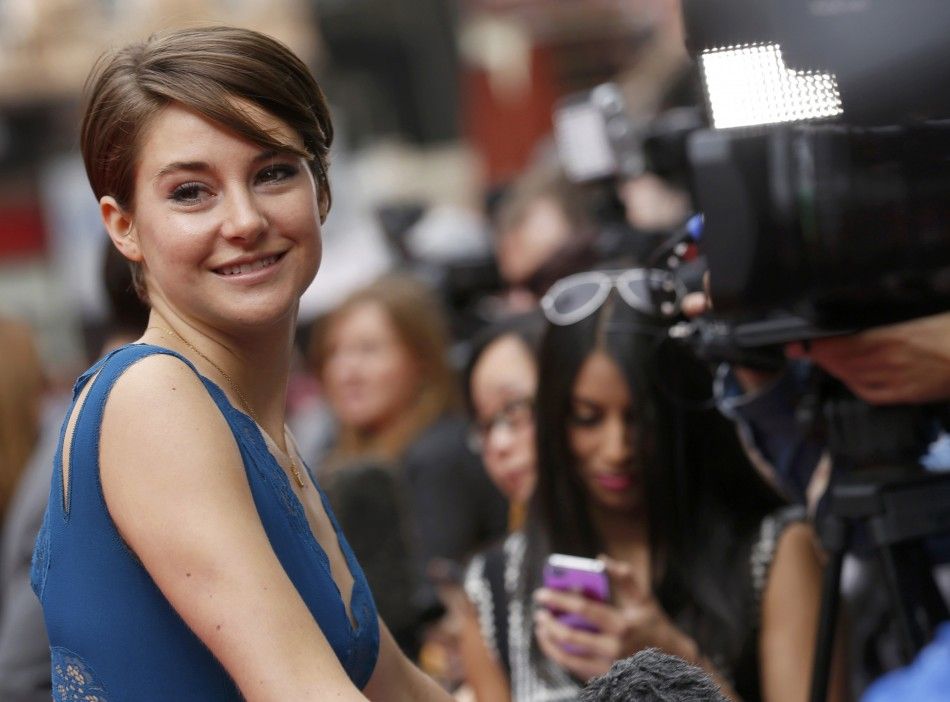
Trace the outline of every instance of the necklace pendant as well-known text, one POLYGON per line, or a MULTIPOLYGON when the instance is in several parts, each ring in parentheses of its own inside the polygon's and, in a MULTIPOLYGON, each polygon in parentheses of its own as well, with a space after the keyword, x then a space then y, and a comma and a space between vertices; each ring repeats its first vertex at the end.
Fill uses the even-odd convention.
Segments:
POLYGON ((303 489, 305 488, 305 484, 299 471, 294 460, 291 458, 291 471, 294 478, 299 488, 303 489))

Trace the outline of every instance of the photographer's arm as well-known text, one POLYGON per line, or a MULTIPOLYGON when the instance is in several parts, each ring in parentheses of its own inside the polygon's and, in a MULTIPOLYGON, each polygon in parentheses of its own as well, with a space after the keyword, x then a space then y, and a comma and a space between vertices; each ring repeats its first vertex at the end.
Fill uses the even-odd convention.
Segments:
POLYGON ((789 356, 808 358, 844 383, 858 396, 871 404, 903 404, 935 402, 950 399, 950 312, 871 329, 853 335, 816 340, 807 345, 795 344, 788 348, 789 356))

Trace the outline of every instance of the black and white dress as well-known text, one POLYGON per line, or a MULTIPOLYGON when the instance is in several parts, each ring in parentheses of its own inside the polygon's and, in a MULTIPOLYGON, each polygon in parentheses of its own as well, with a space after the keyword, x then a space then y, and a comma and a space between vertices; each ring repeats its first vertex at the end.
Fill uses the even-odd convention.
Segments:
MULTIPOLYGON (((513 702, 565 702, 578 699, 582 686, 576 679, 542 654, 533 640, 533 618, 534 604, 529 589, 532 581, 525 566, 527 541, 523 532, 515 532, 499 545, 474 557, 467 570, 464 584, 467 593, 477 610, 482 634, 487 644, 507 669, 513 702)), ((749 577, 751 582, 750 623, 746 644, 739 659, 728 662, 714 652, 704 652, 747 702, 758 699, 758 627, 762 597, 779 537, 788 525, 806 518, 804 508, 792 506, 779 509, 764 518, 749 553, 749 577)))

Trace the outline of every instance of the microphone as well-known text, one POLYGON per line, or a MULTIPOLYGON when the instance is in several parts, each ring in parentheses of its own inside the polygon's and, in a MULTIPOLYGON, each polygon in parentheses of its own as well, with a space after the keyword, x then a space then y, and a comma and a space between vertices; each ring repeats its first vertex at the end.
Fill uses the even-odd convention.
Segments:
POLYGON ((630 657, 617 661, 607 673, 590 681, 582 692, 581 702, 627 702, 633 700, 640 702, 728 702, 717 685, 705 671, 677 657, 665 653, 655 648, 647 648, 630 657))

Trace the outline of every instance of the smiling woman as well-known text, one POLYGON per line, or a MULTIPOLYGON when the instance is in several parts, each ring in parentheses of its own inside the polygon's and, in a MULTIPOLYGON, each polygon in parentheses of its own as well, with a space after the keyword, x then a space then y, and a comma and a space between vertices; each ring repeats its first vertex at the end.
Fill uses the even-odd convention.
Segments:
POLYGON ((111 352, 80 377, 55 464, 49 504, 35 551, 32 582, 43 607, 51 644, 54 700, 249 699, 448 699, 444 693, 401 655, 377 614, 365 577, 283 422, 292 342, 300 296, 315 276, 320 260, 320 224, 331 202, 325 161, 333 133, 324 97, 306 67, 284 45, 253 31, 219 27, 166 33, 106 55, 90 75, 82 132, 83 157, 108 235, 133 268, 138 292, 151 306, 148 329, 139 341, 111 352))

